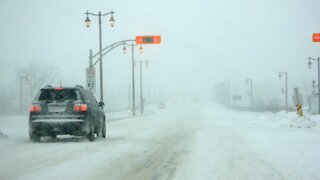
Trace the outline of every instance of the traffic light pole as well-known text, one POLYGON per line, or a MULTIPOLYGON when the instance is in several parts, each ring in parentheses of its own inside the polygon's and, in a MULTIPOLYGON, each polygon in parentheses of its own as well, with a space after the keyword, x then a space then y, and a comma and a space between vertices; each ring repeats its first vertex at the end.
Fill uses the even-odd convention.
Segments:
POLYGON ((140 111, 142 115, 143 113, 144 108, 143 95, 143 83, 142 79, 143 81, 142 72, 142 64, 145 63, 147 67, 148 65, 148 60, 144 60, 146 61, 137 61, 135 62, 139 63, 140 67, 139 65, 140 69, 140 111))
POLYGON ((141 105, 140 110, 141 114, 143 114, 144 105, 143 100, 143 96, 142 81, 142 61, 140 61, 140 107, 141 105))
POLYGON ((135 86, 134 73, 135 75, 134 70, 134 45, 132 42, 132 89, 133 95, 132 93, 133 105, 132 103, 133 111, 133 116, 135 116, 135 86))

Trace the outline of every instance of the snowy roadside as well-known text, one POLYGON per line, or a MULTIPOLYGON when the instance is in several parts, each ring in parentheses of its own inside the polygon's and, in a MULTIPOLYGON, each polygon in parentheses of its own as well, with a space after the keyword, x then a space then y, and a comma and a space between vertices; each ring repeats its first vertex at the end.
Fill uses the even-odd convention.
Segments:
POLYGON ((285 111, 280 111, 282 112, 274 113, 269 112, 261 113, 257 114, 257 115, 252 117, 250 121, 253 122, 258 123, 262 123, 269 126, 275 126, 289 128, 303 128, 307 129, 314 128, 319 129, 320 120, 320 116, 318 115, 313 115, 306 113, 305 113, 304 117, 299 117, 295 112, 291 112, 285 113, 285 111))
POLYGON ((6 138, 22 138, 24 139, 28 137, 28 116, 26 115, 16 115, 12 116, 0 116, 0 132, 2 132, 6 138))

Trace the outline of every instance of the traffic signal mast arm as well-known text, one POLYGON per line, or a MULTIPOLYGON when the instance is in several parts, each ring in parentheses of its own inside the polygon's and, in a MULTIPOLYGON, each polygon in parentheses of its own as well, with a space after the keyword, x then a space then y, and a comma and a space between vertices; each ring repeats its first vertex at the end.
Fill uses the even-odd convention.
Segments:
MULTIPOLYGON (((161 36, 159 35, 156 35, 152 36, 136 36, 136 38, 135 40, 133 39, 124 40, 116 42, 106 47, 101 50, 103 54, 102 53, 102 57, 115 48, 124 44, 128 42, 136 42, 137 46, 139 44, 160 44, 161 42, 161 36)), ((91 53, 89 57, 92 63, 93 58, 97 57, 100 53, 101 52, 97 52, 97 53, 91 56, 91 53)), ((97 59, 92 65, 93 66, 95 66, 98 62, 101 59, 97 59)))
MULTIPOLYGON (((104 52, 103 54, 102 57, 115 48, 122 45, 127 42, 133 42, 136 40, 130 39, 126 40, 124 40, 116 42, 102 49, 102 52, 104 52), (103 51, 107 51, 105 52, 103 51)), ((91 59, 92 59, 98 56, 100 52, 97 52, 96 54, 91 57, 91 59)), ((99 61, 99 59, 97 59, 93 64, 92 66, 95 66, 99 61)))

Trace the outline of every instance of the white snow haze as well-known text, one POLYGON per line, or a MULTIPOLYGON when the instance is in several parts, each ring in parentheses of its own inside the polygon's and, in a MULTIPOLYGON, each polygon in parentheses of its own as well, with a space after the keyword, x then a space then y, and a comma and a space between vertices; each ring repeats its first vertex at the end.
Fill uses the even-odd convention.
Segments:
MULTIPOLYGON (((90 0, 0 0, 0 100, 0 179, 186 179, 319 179, 320 123, 318 95, 318 65, 320 57, 320 42, 313 42, 313 33, 320 33, 320 0, 90 0), (125 54, 122 43, 102 57, 103 89, 107 129, 106 139, 96 137, 97 141, 92 142, 82 137, 67 137, 58 134, 58 138, 42 137, 40 143, 29 141, 29 108, 39 91, 47 85, 69 87, 80 85, 87 89, 86 70, 89 66, 90 49, 95 54, 99 53, 99 17, 90 14, 91 25, 86 28, 87 11, 93 14, 114 12, 115 23, 112 28, 109 24, 110 14, 101 17, 101 35, 102 49, 121 40, 135 40, 137 36, 161 35, 161 44, 142 44, 143 52, 139 51, 140 46, 133 41, 127 42, 125 54), (304 114, 298 117, 296 111, 300 104, 304 114), (135 96, 131 93, 134 74, 135 96), (147 61, 148 65, 139 66, 138 61, 147 61), (131 48, 131 42, 134 46, 134 60, 131 48), (134 96, 136 115, 133 110, 134 96), (136 62, 133 67, 132 60, 136 62), (299 93, 293 89, 298 88, 299 93)), ((93 94, 98 103, 101 99, 100 84, 100 63, 97 55, 94 59, 96 90, 93 94)))

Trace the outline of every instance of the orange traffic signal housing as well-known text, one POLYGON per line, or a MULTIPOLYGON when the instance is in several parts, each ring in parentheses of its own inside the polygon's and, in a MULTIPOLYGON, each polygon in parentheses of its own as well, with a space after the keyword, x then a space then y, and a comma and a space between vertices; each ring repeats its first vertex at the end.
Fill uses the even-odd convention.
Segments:
POLYGON ((161 42, 161 37, 160 35, 156 35, 154 36, 136 36, 136 44, 160 44, 161 42))
POLYGON ((313 42, 320 42, 320 33, 314 33, 313 36, 312 40, 313 38, 313 42))

